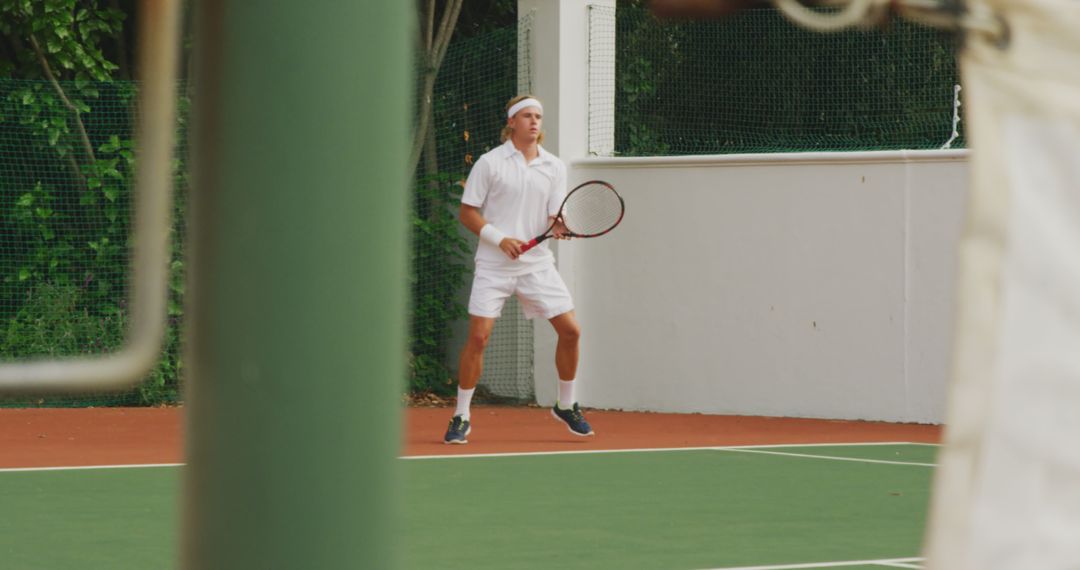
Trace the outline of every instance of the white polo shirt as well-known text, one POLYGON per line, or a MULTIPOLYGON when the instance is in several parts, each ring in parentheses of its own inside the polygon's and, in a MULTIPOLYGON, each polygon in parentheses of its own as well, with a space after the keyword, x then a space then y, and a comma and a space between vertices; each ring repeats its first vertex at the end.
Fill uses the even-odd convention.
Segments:
MULTIPOLYGON (((539 156, 526 165, 525 156, 508 140, 502 145, 482 155, 472 169, 467 180, 461 203, 479 208, 484 218, 507 236, 526 242, 546 231, 550 225, 549 216, 556 215, 566 194, 566 167, 558 157, 539 147, 539 156)), ((481 240, 475 256, 477 269, 508 276, 524 275, 553 264, 555 259, 546 241, 530 250, 516 260, 511 259, 497 247, 481 240)))

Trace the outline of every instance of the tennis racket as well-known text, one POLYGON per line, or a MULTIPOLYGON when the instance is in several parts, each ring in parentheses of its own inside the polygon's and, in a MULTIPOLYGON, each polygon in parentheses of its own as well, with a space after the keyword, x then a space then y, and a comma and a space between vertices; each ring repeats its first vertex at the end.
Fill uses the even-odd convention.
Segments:
POLYGON ((586 238, 604 235, 616 227, 622 220, 625 210, 625 203, 612 185, 603 181, 593 180, 582 183, 569 192, 562 204, 554 222, 543 234, 531 240, 522 246, 521 253, 525 252, 553 236, 553 229, 560 220, 567 230, 565 236, 586 238))

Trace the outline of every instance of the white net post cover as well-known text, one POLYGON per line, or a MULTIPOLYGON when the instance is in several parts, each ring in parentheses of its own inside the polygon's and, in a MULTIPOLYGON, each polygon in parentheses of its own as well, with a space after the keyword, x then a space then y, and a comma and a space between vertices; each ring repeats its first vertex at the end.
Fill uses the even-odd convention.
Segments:
POLYGON ((953 375, 948 400, 945 439, 935 479, 926 547, 927 568, 942 570, 1053 569, 1080 568, 1080 203, 1080 2, 1073 0, 990 0, 984 5, 1004 18, 1010 30, 1006 46, 972 33, 961 63, 972 157, 972 188, 967 223, 960 253, 959 300, 953 375))

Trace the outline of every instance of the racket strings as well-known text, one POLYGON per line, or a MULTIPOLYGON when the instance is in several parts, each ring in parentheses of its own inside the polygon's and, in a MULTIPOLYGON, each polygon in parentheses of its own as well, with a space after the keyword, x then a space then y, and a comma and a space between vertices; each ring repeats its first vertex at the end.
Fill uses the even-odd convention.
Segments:
POLYGON ((620 221, 623 214, 623 202, 614 190, 607 186, 600 184, 592 184, 577 189, 568 197, 563 207, 563 222, 569 231, 580 236, 589 236, 603 233, 611 229, 620 221))

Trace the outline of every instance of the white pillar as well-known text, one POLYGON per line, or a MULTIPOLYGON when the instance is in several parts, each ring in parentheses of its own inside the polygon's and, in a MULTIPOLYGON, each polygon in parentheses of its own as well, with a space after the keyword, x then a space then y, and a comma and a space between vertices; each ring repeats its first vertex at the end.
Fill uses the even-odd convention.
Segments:
MULTIPOLYGON (((544 103, 545 149, 558 155, 570 168, 568 179, 571 186, 579 182, 571 165, 574 160, 587 157, 589 149, 589 88, 590 84, 589 39, 590 5, 604 7, 613 13, 616 0, 518 0, 519 21, 524 21, 529 30, 518 29, 526 45, 519 41, 519 49, 527 47, 530 58, 519 58, 519 66, 528 66, 528 74, 519 73, 519 88, 523 90, 531 85, 531 92, 544 103)), ((550 406, 555 400, 557 372, 554 365, 555 336, 548 322, 536 321, 534 338, 534 380, 537 403, 550 406)), ((556 253, 559 270, 575 298, 578 288, 573 269, 575 243, 558 242, 551 247, 556 253)), ((610 90, 611 103, 593 101, 594 116, 598 109, 614 116, 614 91, 610 90)), ((586 378, 579 388, 579 399, 587 401, 588 383, 586 378)), ((587 323, 583 323, 586 337, 582 345, 582 356, 587 358, 587 323)), ((613 68, 605 71, 614 77, 613 68)), ((610 58, 610 67, 614 67, 614 59, 610 58)), ((599 71, 594 63, 593 72, 599 71)))

